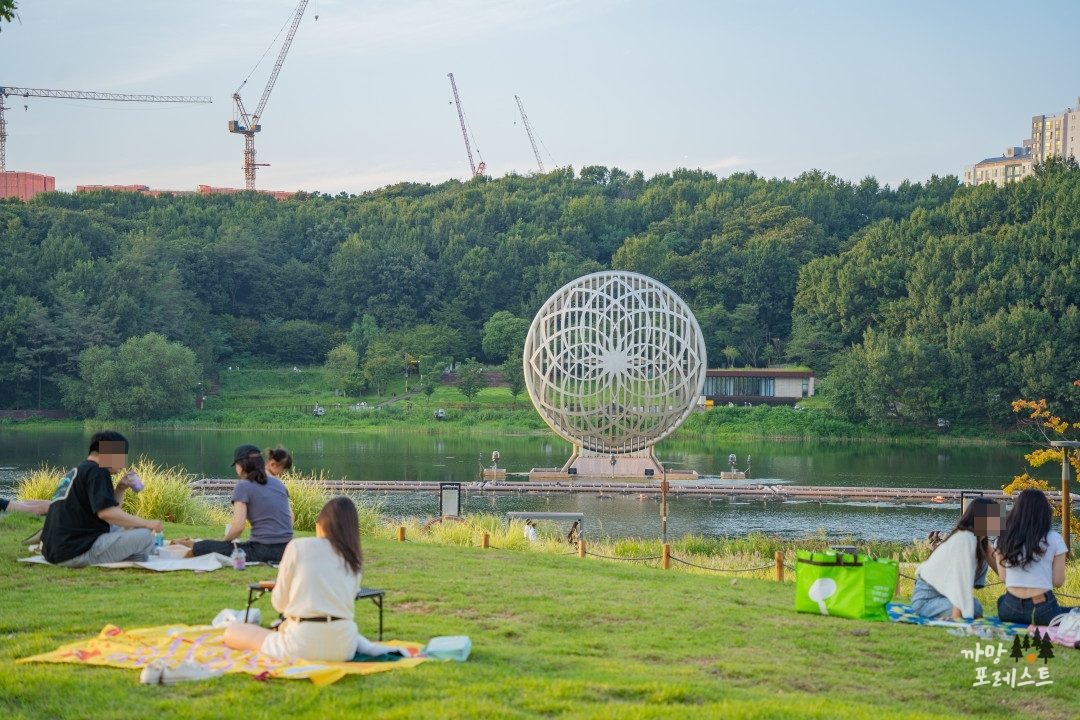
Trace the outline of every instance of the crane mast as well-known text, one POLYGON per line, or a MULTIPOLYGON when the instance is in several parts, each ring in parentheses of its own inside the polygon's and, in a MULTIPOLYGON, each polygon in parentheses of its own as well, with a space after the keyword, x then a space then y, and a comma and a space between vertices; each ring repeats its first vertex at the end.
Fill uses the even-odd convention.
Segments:
MULTIPOLYGON (((262 130, 259 122, 281 69, 309 0, 300 0, 295 10, 291 25, 280 50, 275 64, 254 113, 248 114, 243 104, 238 90, 233 95, 234 109, 237 119, 229 122, 228 127, 230 132, 244 135, 245 140, 244 163, 245 186, 247 190, 255 190, 256 168, 269 165, 265 163, 257 163, 254 142, 254 134, 262 130)), ((246 79, 241 87, 247 83, 246 79)))
POLYGON ((536 144, 531 126, 524 110, 523 105, 519 97, 515 94, 515 99, 517 103, 521 116, 541 174, 545 172, 542 160, 536 144))
POLYGON ((451 85, 463 136, 473 177, 483 174, 487 166, 482 159, 478 167, 474 161, 464 114, 453 74, 448 73, 451 85))
POLYGON ((168 96, 125 94, 83 91, 56 90, 0 86, 0 172, 6 172, 6 121, 3 110, 9 109, 4 105, 4 99, 10 96, 90 100, 128 102, 200 103, 212 103, 210 96, 168 96))

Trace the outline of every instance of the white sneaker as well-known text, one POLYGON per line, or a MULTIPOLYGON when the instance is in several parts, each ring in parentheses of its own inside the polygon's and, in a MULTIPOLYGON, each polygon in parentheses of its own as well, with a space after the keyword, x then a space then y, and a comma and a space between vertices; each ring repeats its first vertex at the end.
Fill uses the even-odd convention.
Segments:
POLYGON ((205 680, 220 677, 224 672, 220 670, 213 670, 207 667, 191 661, 186 661, 173 668, 165 666, 161 678, 161 683, 167 685, 182 682, 205 680))
POLYGON ((140 675, 140 684, 161 684, 164 667, 164 662, 160 660, 156 660, 144 667, 140 675))

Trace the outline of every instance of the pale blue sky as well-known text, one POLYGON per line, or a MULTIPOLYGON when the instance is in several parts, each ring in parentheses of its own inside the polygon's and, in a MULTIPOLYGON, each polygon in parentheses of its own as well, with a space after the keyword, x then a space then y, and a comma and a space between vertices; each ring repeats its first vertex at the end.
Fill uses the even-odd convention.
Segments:
MULTIPOLYGON (((623 0, 311 0, 265 113, 257 142, 260 189, 359 192, 402 181, 438 182, 470 173, 446 74, 453 71, 479 149, 492 176, 535 171, 535 162, 513 98, 518 93, 543 144, 546 166, 605 164, 652 174, 680 167, 791 177, 814 167, 854 180, 873 174, 884 184, 953 173, 1026 138, 1031 116, 1075 106, 1080 89, 1074 34, 1080 20, 1080 2, 711 2, 623 0)), ((59 190, 82 184, 142 183, 165 189, 193 189, 198 183, 242 187, 242 137, 227 132, 232 94, 288 18, 296 0, 189 0, 185 2, 20 0, 20 20, 0 30, 0 85, 132 93, 211 95, 215 104, 178 106, 9 98, 7 168, 55 175, 59 190)), ((253 110, 277 52, 274 48, 242 93, 253 110)))

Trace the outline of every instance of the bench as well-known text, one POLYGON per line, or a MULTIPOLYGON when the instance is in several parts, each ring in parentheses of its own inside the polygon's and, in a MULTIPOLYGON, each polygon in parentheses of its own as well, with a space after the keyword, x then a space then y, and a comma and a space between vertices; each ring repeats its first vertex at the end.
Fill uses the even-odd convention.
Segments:
MULTIPOLYGON (((378 640, 383 641, 383 601, 386 590, 361 587, 355 597, 356 601, 369 597, 379 610, 379 633, 378 640)), ((248 622, 249 611, 253 603, 267 592, 271 591, 275 585, 275 581, 264 581, 257 583, 248 584, 248 599, 244 614, 244 621, 248 622)))

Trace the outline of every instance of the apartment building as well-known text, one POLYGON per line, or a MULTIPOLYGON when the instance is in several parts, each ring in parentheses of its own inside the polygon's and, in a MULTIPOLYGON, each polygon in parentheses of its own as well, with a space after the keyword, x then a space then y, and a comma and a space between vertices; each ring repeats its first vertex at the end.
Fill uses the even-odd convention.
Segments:
POLYGON ((1031 174, 1034 167, 1055 156, 1080 159, 1080 97, 1076 108, 1066 108, 1061 114, 1033 116, 1031 123, 1031 136, 1019 147, 1008 148, 1002 156, 988 158, 972 166, 965 167, 963 181, 966 185, 978 185, 992 182, 1001 188, 1007 182, 1023 179, 1031 174))
POLYGON ((977 185, 989 183, 993 183, 1002 188, 1005 183, 1022 179, 1033 172, 1033 161, 1031 153, 1027 147, 1009 147, 1002 156, 987 158, 973 166, 965 167, 963 182, 967 185, 977 185))

